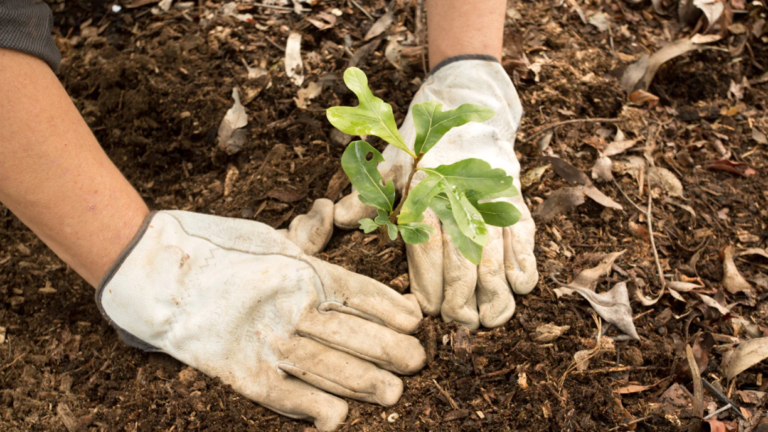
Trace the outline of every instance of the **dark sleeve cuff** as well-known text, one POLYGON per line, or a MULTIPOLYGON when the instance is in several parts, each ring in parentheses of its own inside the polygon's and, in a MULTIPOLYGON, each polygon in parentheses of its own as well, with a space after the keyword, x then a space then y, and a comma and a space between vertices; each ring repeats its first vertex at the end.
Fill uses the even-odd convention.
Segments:
POLYGON ((106 312, 102 304, 102 295, 106 287, 126 259, 146 232, 152 219, 158 212, 152 211, 146 218, 139 230, 114 263, 103 278, 96 289, 95 298, 97 306, 101 314, 107 322, 115 328, 121 340, 128 345, 134 348, 137 348, 146 352, 160 352, 162 351, 158 348, 145 342, 122 328, 113 321, 106 312))
POLYGON ((26 53, 38 57, 44 61, 57 73, 61 60, 61 55, 52 37, 53 19, 51 11, 47 4, 33 0, 0 0, 0 48, 6 48, 26 53))
POLYGON ((466 54, 464 55, 460 55, 447 58, 440 62, 436 67, 431 70, 427 76, 430 76, 446 66, 453 63, 465 60, 482 60, 497 63, 500 61, 495 57, 490 55, 480 54, 466 54))

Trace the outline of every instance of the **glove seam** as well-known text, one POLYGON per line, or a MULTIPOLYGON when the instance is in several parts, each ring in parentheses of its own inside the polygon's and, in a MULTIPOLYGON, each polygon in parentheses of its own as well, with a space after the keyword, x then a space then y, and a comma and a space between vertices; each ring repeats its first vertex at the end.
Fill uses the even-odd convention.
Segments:
POLYGON ((311 334, 299 331, 296 331, 296 335, 310 339, 329 347, 345 353, 353 355, 364 360, 366 360, 374 364, 379 365, 386 364, 393 370, 399 373, 403 373, 390 361, 375 358, 366 354, 364 354, 335 343, 321 339, 311 334))
MULTIPOLYGON (((312 371, 298 366, 292 363, 283 361, 278 363, 277 366, 280 370, 287 373, 295 377, 297 376, 291 373, 291 372, 284 369, 281 367, 286 367, 297 370, 316 377, 324 381, 331 383, 357 395, 371 395, 376 396, 376 392, 359 391, 350 389, 348 386, 322 376, 312 371)), ((303 378, 302 381, 307 382, 303 378)))
POLYGON ((153 210, 145 219, 142 225, 132 239, 121 253, 102 279, 97 288, 95 295, 95 300, 98 309, 102 316, 117 332, 121 340, 129 346, 140 349, 146 352, 160 352, 162 350, 146 342, 127 331, 120 326, 111 319, 103 306, 102 301, 103 293, 106 287, 119 270, 127 258, 143 237, 147 230, 152 220, 159 213, 153 210))
POLYGON ((456 62, 468 60, 479 60, 497 63, 500 63, 499 59, 491 55, 481 54, 464 54, 447 58, 443 60, 431 70, 427 76, 427 78, 431 76, 437 72, 444 67, 456 62))

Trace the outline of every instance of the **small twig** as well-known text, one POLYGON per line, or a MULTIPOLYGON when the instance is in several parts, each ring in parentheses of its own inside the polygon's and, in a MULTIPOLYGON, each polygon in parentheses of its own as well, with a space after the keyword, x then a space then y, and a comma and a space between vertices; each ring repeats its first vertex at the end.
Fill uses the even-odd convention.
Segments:
MULTIPOLYGON (((268 9, 272 9, 277 10, 293 12, 296 9, 287 7, 272 5, 263 4, 257 3, 252 4, 247 6, 258 7, 268 9)), ((313 10, 305 8, 301 8, 302 13, 303 12, 310 12, 313 10)))
POLYGON ((423 153, 413 159, 412 169, 407 180, 405 193, 403 194, 397 207, 393 211, 390 215, 389 222, 395 223, 400 212, 410 192, 412 180, 418 168, 418 164, 423 156, 423 153))
POLYGON ((0 371, 4 370, 8 368, 14 364, 19 360, 24 357, 27 353, 28 352, 24 352, 13 360, 13 361, 0 368, 0 371))
POLYGON ((666 287, 666 283, 664 275, 660 261, 658 256, 658 252, 656 248, 652 224, 652 196, 651 183, 650 176, 646 176, 648 187, 648 206, 646 216, 650 240, 657 268, 662 289, 662 293, 666 287))
POLYGON ((285 52, 285 48, 279 45, 270 38, 266 36, 265 35, 265 39, 271 43, 274 46, 280 50, 284 52, 285 52))
POLYGON ((727 410, 732 406, 729 405, 725 405, 714 412, 708 415, 703 418, 704 420, 708 420, 719 415, 721 413, 727 410))
POLYGON ((613 373, 630 371, 653 370, 662 368, 658 366, 638 366, 640 367, 632 366, 616 366, 614 367, 582 371, 575 371, 572 373, 579 374, 594 374, 613 373))
POLYGON ((629 197, 623 190, 615 179, 614 177, 613 182, 614 186, 617 188, 627 201, 631 203, 640 213, 645 214, 647 213, 647 210, 644 210, 631 199, 629 197))
POLYGON ((647 417, 640 418, 624 424, 615 427, 611 429, 609 429, 609 432, 611 432, 620 429, 620 428, 635 424, 645 420, 649 418, 651 416, 645 416, 647 417))
POLYGON ((707 381, 706 379, 702 377, 702 383, 705 389, 714 395, 723 403, 729 406, 733 412, 737 414, 741 419, 746 420, 746 419, 739 408, 739 406, 724 394, 707 381))
POLYGON ((624 121, 624 119, 592 118, 588 118, 586 119, 574 119, 557 122, 546 126, 532 133, 527 139, 529 141, 542 133, 563 125, 569 124, 580 123, 600 122, 611 123, 616 123, 624 121))
POLYGON ((365 14, 367 17, 373 21, 375 21, 375 18, 366 10, 359 4, 354 0, 349 0, 352 4, 365 14))
POLYGON ((561 391, 563 388, 565 380, 568 374, 574 370, 578 368, 579 365, 590 360, 595 356, 601 352, 601 346, 600 341, 602 334, 602 321, 600 317, 599 318, 593 310, 592 312, 592 316, 596 323, 597 327, 597 342, 595 348, 588 352, 587 356, 580 361, 576 360, 568 367, 561 378, 559 383, 559 387, 558 391, 561 391))
POLYGON ((460 408, 457 404, 449 394, 438 384, 436 380, 433 379, 433 381, 439 391, 448 401, 451 406, 454 410, 458 410, 460 408))

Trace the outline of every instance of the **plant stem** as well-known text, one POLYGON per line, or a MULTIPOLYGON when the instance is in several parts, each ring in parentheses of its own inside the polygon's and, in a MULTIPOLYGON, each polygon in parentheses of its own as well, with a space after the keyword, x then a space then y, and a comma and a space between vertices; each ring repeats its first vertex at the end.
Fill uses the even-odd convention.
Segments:
POLYGON ((418 164, 424 155, 423 151, 415 158, 413 160, 412 168, 407 181, 405 193, 402 196, 398 205, 390 215, 389 219, 391 223, 396 223, 396 220, 401 211, 403 205, 407 198, 411 188, 411 184, 414 176, 417 169, 418 164))

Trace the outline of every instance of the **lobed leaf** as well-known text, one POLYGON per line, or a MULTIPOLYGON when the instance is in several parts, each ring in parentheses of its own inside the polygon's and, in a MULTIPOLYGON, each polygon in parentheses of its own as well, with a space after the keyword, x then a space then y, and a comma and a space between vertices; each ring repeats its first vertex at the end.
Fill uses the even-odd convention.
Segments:
POLYGON ((430 204, 430 208, 437 214, 442 223, 445 230, 450 236, 454 244, 462 254, 466 258, 475 265, 479 265, 482 257, 482 246, 471 240, 469 237, 465 236, 459 228, 449 204, 449 200, 446 196, 441 194, 436 196, 430 204))
POLYGON ((370 233, 374 231, 379 228, 378 227, 379 225, 369 218, 365 218, 358 221, 360 225, 360 229, 362 229, 366 234, 370 233))
POLYGON ((405 242, 409 244, 419 244, 427 242, 430 237, 430 233, 433 232, 434 228, 427 224, 415 222, 404 224, 399 224, 398 228, 405 242))
POLYGON ((491 109, 480 105, 470 104, 464 104, 455 109, 447 111, 442 111, 442 103, 434 100, 414 105, 412 109, 413 120, 416 132, 416 139, 414 145, 414 151, 417 155, 428 152, 450 129, 472 122, 483 122, 493 117, 496 113, 491 109))
POLYGON ((482 200, 488 200, 500 198, 506 198, 513 197, 519 194, 517 188, 512 184, 506 189, 498 192, 490 193, 483 193, 473 190, 467 191, 467 198, 474 204, 482 200))
POLYGON ((344 72, 344 81, 348 88, 358 96, 359 103, 358 107, 335 107, 327 109, 327 117, 333 126, 345 133, 351 135, 375 135, 407 153, 415 158, 415 154, 408 148, 398 130, 393 114, 392 107, 381 99, 373 95, 369 87, 366 75, 359 68, 351 67, 344 72))
POLYGON ((359 194, 360 201, 367 205, 389 212, 394 209, 395 191, 394 184, 392 180, 384 184, 383 179, 377 168, 377 164, 385 160, 380 152, 364 141, 353 141, 347 148, 342 156, 342 168, 359 194), (372 155, 371 160, 367 159, 368 155, 372 155))

